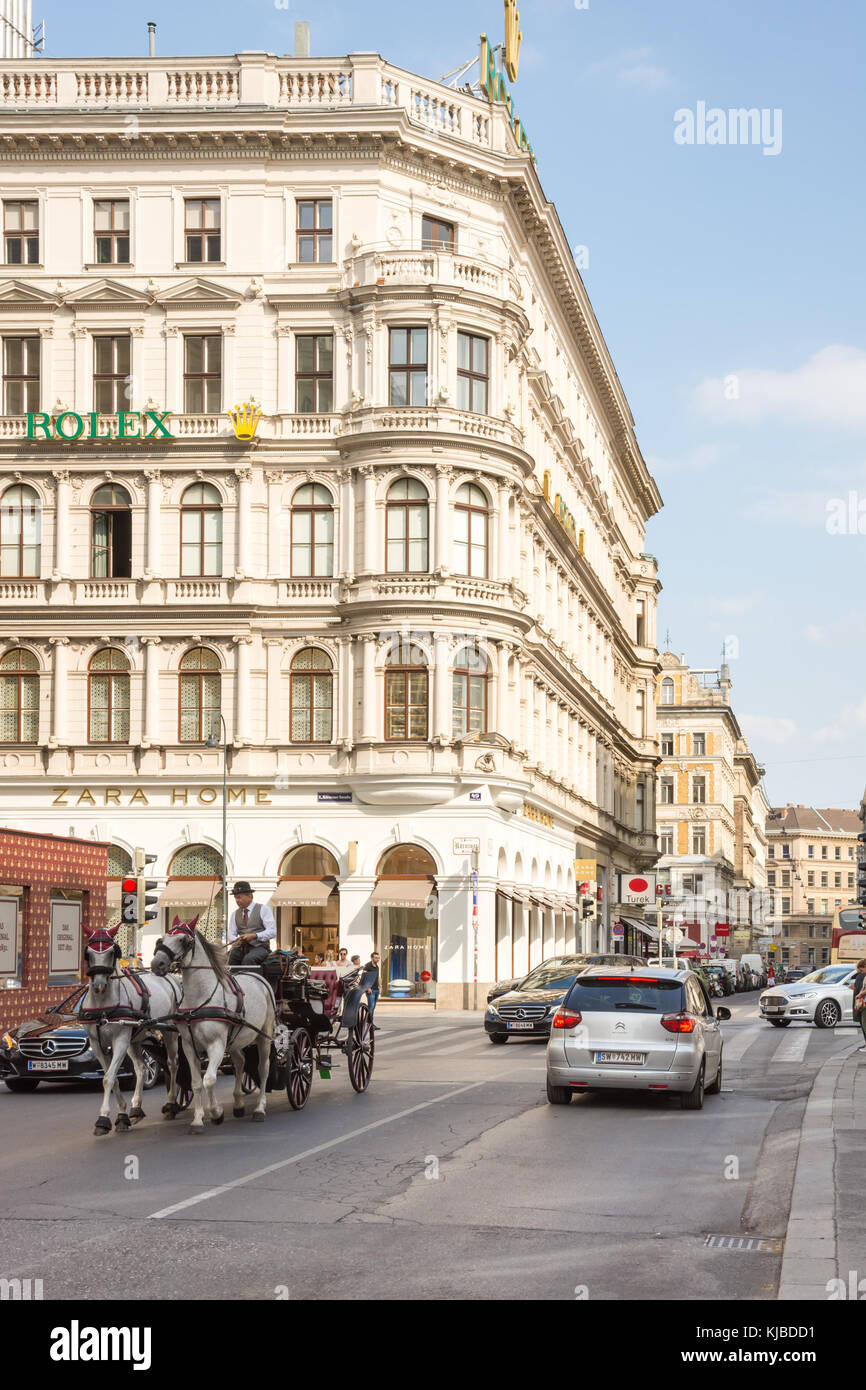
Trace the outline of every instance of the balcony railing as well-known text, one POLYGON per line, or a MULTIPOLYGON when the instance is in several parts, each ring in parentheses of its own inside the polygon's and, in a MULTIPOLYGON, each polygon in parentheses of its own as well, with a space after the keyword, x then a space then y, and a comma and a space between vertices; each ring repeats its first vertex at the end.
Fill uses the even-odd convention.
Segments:
POLYGON ((374 285, 427 285, 435 283, 477 290, 503 299, 517 297, 517 282, 506 268, 484 257, 463 255, 458 252, 385 248, 373 246, 362 248, 344 262, 344 287, 355 287, 374 285))
POLYGON ((447 138, 484 148, 506 148, 508 122, 504 107, 492 108, 501 114, 496 120, 488 103, 389 65, 375 54, 355 54, 339 58, 282 58, 267 53, 245 53, 218 58, 184 59, 43 59, 24 64, 19 60, 0 61, 0 107, 25 111, 165 109, 214 111, 253 107, 268 110, 338 109, 379 107, 405 111, 410 122, 447 138))

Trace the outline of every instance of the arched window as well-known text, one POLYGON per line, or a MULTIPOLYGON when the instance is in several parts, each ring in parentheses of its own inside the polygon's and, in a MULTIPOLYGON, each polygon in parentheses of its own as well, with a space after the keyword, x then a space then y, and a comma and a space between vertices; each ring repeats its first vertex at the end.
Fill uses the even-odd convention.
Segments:
POLYGON ((323 485, 309 484, 298 489, 293 496, 291 514, 291 573, 293 577, 329 577, 333 575, 334 523, 333 497, 323 485))
POLYGON ((0 576, 14 578, 38 578, 40 573, 41 521, 41 501, 35 489, 27 485, 17 485, 7 489, 0 500, 0 576))
POLYGON ((220 712, 220 667, 218 657, 207 649, 199 647, 188 652, 181 658, 179 684, 179 742, 204 742, 211 733, 214 719, 220 712))
POLYGON ((312 741, 329 743, 332 737, 333 680, 332 663, 326 653, 314 648, 305 648, 296 654, 291 663, 290 681, 291 741, 296 742, 312 741))
POLYGON ((185 894, 183 902, 177 905, 172 901, 171 882, 163 895, 170 922, 176 913, 183 921, 198 914, 197 930, 209 941, 219 943, 224 940, 222 883, 223 861, 219 851, 209 845, 193 844, 179 849, 170 860, 169 880, 200 880, 200 891, 195 895, 185 894))
POLYGON ((123 923, 121 919, 121 882, 123 878, 134 875, 133 860, 128 851, 118 845, 110 845, 107 852, 108 895, 106 924, 109 928, 116 926, 120 929, 115 938, 124 957, 130 956, 134 949, 134 924, 123 923))
POLYGON ((467 646, 458 653, 454 664, 452 688, 453 722, 453 736, 458 737, 471 733, 484 733, 487 728, 487 708, 488 668, 485 654, 476 646, 467 646))
POLYGON ((672 678, 668 677, 663 680, 661 686, 661 705, 674 705, 674 682, 672 678))
POLYGON ((24 649, 18 648, 6 653, 0 660, 0 743, 38 743, 39 723, 39 680, 37 659, 32 653, 24 649))
POLYGON ((96 578, 127 578, 131 576, 131 499, 127 491, 113 482, 99 487, 93 494, 90 505, 91 525, 91 577, 96 578))
POLYGON ((426 659, 422 650, 410 642, 400 641, 392 649, 385 671, 385 739, 392 741, 423 740, 427 738, 428 715, 428 676, 426 659))
POLYGON ((428 494, 423 485, 415 479, 404 478, 394 483, 388 491, 386 509, 386 530, 387 544, 386 567, 388 572, 426 572, 428 568, 428 494))
POLYGON ((129 660, 114 648, 100 650, 90 659, 88 679, 88 723, 90 743, 127 743, 130 737, 130 691, 129 660))
POLYGON ((318 878, 334 876, 339 875, 339 866, 336 859, 329 850, 316 844, 302 844, 287 852, 280 866, 280 876, 285 877, 318 878))
POLYGON ((454 560, 457 573, 486 579, 488 572, 488 524, 489 510, 486 496, 480 488, 473 484, 465 483, 457 490, 455 506, 455 551, 454 560))
POLYGON ((181 576, 189 577, 222 576, 222 507, 219 491, 211 484, 197 483, 185 489, 181 501, 181 576))
POLYGON ((404 843, 390 849, 384 853, 379 863, 377 871, 379 876, 435 876, 436 872, 435 862, 429 852, 422 847, 411 843, 404 843))

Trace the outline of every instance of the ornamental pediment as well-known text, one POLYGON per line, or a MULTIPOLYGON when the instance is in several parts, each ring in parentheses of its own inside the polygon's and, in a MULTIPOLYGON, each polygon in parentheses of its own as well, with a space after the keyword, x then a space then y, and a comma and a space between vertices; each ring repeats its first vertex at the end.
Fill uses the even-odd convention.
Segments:
POLYGON ((155 302, 167 308, 171 308, 236 307, 242 302, 243 295, 200 277, 194 277, 155 295, 155 302))
POLYGON ((103 278, 65 295, 64 303, 75 308, 106 306, 110 305, 120 307, 148 307, 152 301, 150 296, 140 290, 111 279, 103 278))
POLYGON ((36 308, 53 309, 59 307, 61 300, 57 295, 46 292, 29 283, 12 279, 0 282, 0 306, 7 308, 36 308))

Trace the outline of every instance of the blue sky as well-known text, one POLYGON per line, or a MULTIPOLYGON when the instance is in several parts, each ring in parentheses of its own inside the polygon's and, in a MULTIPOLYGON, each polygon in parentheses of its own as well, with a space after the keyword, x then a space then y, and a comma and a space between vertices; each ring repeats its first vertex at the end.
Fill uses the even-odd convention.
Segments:
MULTIPOLYGON (((513 99, 534 144, 545 193, 555 202, 570 242, 589 250, 584 278, 635 416, 638 437, 667 505, 650 526, 647 547, 659 557, 663 585, 658 634, 695 666, 716 665, 725 638, 734 639, 733 702, 758 758, 766 763, 771 801, 855 807, 866 783, 866 607, 860 597, 866 539, 866 309, 863 272, 864 222, 862 54, 866 45, 866 8, 857 0, 715 0, 587 0, 521 1, 523 48, 513 99), (781 110, 781 152, 768 156, 758 144, 676 144, 674 112, 699 108, 781 110)), ((292 52, 294 20, 310 20, 314 54, 375 50, 392 61, 434 79, 475 54, 480 31, 502 38, 503 0, 442 0, 430 8, 383 0, 357 4, 304 0, 207 0, 124 0, 35 0, 54 56, 145 53, 147 20, 157 20, 159 53, 221 53, 253 48, 292 52)))

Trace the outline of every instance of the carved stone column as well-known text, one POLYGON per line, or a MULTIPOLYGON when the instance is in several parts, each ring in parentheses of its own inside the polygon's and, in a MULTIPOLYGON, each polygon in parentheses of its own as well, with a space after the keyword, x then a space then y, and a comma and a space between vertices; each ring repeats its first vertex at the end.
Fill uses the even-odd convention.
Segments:
POLYGON ((235 635, 232 640, 235 645, 236 677, 235 723, 233 742, 238 745, 248 744, 251 740, 250 727, 250 700, 251 686, 248 648, 252 645, 253 639, 250 634, 235 635))
POLYGON ((161 517, 162 483, 159 469, 145 469, 145 476, 147 483, 146 555, 146 563, 144 576, 147 580, 161 575, 161 517))
POLYGON ((283 641, 279 638, 266 638, 264 643, 266 652, 266 741, 270 743, 281 742, 281 711, 282 707, 281 694, 281 661, 283 649, 283 641))
POLYGON ((364 479, 363 494, 364 555, 363 560, 365 574, 373 574, 381 571, 385 566, 379 560, 377 539, 375 484, 375 471, 371 464, 360 469, 364 479))
POLYGON ((67 744, 69 740, 68 733, 68 658, 69 638, 64 636, 49 638, 53 651, 52 724, 49 745, 54 746, 67 744))
POLYGON ((436 547, 434 568, 447 574, 451 569, 450 547, 451 531, 449 508, 449 487, 452 471, 447 465, 439 464, 436 468, 436 547))
POLYGON ((363 659, 361 727, 361 742, 374 742, 378 740, 375 660, 376 652, 376 638, 374 634, 361 634, 358 639, 362 646, 363 659))
POLYGON ((58 580, 68 577, 69 536, 70 532, 69 502, 70 498, 70 476, 67 469, 52 470, 55 481, 55 509, 54 514, 55 536, 55 553, 53 579, 58 580))
POLYGON ((234 470, 237 481, 237 502, 235 522, 237 531, 236 544, 236 578, 241 579, 248 577, 250 565, 251 543, 251 500, 252 472, 251 468, 238 468, 234 470))
POLYGON ((160 669, 159 660, 160 656, 159 647, 162 640, 157 636, 144 636, 142 640, 145 650, 145 681, 143 735, 143 746, 148 747, 160 744, 159 713, 159 677, 160 669))

